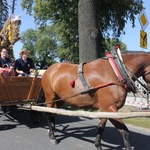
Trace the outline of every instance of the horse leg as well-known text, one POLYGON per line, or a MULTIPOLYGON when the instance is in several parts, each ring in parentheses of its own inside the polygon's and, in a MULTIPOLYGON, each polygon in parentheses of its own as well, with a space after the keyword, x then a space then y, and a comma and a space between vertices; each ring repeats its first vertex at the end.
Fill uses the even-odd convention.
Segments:
POLYGON ((117 128, 121 135, 122 135, 125 148, 125 150, 132 150, 132 148, 130 142, 130 136, 129 131, 125 124, 124 123, 121 119, 109 119, 112 124, 117 128))
POLYGON ((95 141, 95 145, 97 148, 97 150, 102 150, 101 145, 101 141, 103 132, 106 125, 107 119, 101 119, 98 125, 98 129, 95 141))
MULTIPOLYGON (((50 142, 53 144, 57 144, 57 141, 54 134, 55 124, 55 115, 51 113, 48 113, 48 120, 49 132, 50 142)), ((62 107, 61 106, 65 103, 62 101, 60 101, 56 103, 53 103, 53 107, 56 108, 62 107)))
MULTIPOLYGON (((57 144, 57 141, 54 134, 55 124, 55 118, 53 117, 55 117, 53 113, 45 113, 47 114, 47 118, 49 130, 49 134, 50 142, 53 144, 57 144)), ((50 99, 51 100, 55 99, 55 95, 53 94, 48 95, 48 94, 45 93, 45 95, 46 99, 50 99)), ((52 107, 54 107, 54 103, 50 102, 52 103, 48 103, 47 106, 48 107, 54 108, 52 107)))
POLYGON ((50 142, 53 144, 57 144, 57 141, 54 134, 55 125, 55 121, 54 114, 48 114, 48 122, 49 132, 50 142))

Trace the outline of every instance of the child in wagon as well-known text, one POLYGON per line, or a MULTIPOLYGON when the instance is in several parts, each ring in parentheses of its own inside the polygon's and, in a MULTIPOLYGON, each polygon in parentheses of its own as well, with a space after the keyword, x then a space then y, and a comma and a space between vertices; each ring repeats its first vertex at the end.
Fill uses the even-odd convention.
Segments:
POLYGON ((13 76, 14 74, 14 70, 12 66, 12 64, 9 58, 8 57, 8 52, 6 48, 2 48, 0 52, 0 73, 3 73, 4 76, 13 76))

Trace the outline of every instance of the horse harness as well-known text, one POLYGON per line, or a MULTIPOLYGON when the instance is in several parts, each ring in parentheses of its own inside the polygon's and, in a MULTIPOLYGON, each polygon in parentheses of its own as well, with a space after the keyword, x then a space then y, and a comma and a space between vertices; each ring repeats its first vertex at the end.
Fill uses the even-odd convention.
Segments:
MULTIPOLYGON (((101 88, 111 85, 117 85, 117 83, 112 81, 113 82, 110 82, 100 85, 93 87, 89 87, 89 86, 85 79, 84 75, 83 68, 86 63, 80 63, 78 66, 77 72, 78 74, 76 78, 70 82, 70 86, 74 87, 75 81, 79 76, 81 81, 81 82, 85 90, 82 91, 73 95, 69 96, 54 100, 52 103, 59 101, 61 101, 77 96, 81 94, 86 94, 90 92, 98 89, 101 88)), ((107 55, 107 59, 112 58, 113 63, 115 64, 119 72, 119 74, 121 74, 119 78, 120 78, 119 80, 124 85, 125 89, 127 84, 127 88, 128 88, 134 93, 138 92, 135 90, 137 90, 135 85, 134 84, 134 83, 130 77, 127 72, 127 70, 130 71, 124 64, 120 59, 115 51, 113 49, 112 54, 113 55, 107 55)), ((45 103, 40 103, 37 105, 41 105, 49 103, 49 102, 45 103)), ((134 78, 138 81, 138 80, 135 76, 134 78)), ((148 98, 143 97, 146 99, 148 98)), ((130 73, 134 74, 131 72, 130 72, 130 73)), ((116 71, 115 69, 114 72, 116 71)), ((141 85, 143 86, 142 83, 141 85)))
POLYGON ((127 69, 124 63, 123 62, 122 56, 119 56, 118 52, 117 54, 117 49, 120 53, 120 49, 117 47, 116 49, 112 49, 112 51, 111 52, 115 62, 119 71, 121 75, 124 79, 128 88, 134 93, 138 92, 136 91, 136 87, 134 83, 128 74, 127 69))
MULTIPOLYGON (((112 52, 112 54, 110 54, 107 52, 106 51, 106 56, 107 56, 110 63, 119 80, 127 90, 129 89, 134 93, 136 93, 137 92, 134 83, 128 74, 125 66, 124 65, 124 64, 120 59, 117 54, 115 49, 113 49, 112 52)), ((79 76, 83 86, 85 89, 86 90, 80 93, 83 94, 90 92, 91 90, 100 88, 106 86, 114 84, 113 82, 106 83, 106 84, 94 87, 89 87, 84 77, 84 73, 83 70, 84 64, 87 64, 85 63, 80 63, 78 66, 78 76, 79 76)))
POLYGON ((80 63, 78 66, 78 74, 82 83, 82 84, 86 91, 87 89, 88 91, 89 87, 83 75, 83 65, 87 63, 80 63))

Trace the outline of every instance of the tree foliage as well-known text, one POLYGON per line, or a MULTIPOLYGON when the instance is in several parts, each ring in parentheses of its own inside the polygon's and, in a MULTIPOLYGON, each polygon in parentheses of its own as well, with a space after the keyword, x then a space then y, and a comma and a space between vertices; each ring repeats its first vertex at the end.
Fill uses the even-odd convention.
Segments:
POLYGON ((56 51, 57 45, 56 40, 54 35, 52 26, 49 26, 44 29, 46 30, 39 29, 35 30, 33 29, 29 29, 26 31, 22 33, 21 37, 21 41, 23 44, 23 48, 31 50, 30 51, 30 56, 33 60, 36 66, 36 67, 41 69, 46 68, 55 62, 55 58, 57 58, 56 51))
POLYGON ((106 49, 107 51, 111 51, 113 47, 114 49, 115 46, 119 46, 120 50, 123 52, 124 52, 128 49, 127 48, 126 44, 122 42, 117 39, 112 38, 114 39, 106 38, 105 41, 106 49))
POLYGON ((9 7, 8 9, 8 4, 6 0, 0 0, 0 30, 3 28, 4 24, 8 17, 8 11, 9 7))
MULTIPOLYGON (((75 56, 73 55, 78 56, 78 51, 79 49, 78 44, 79 40, 78 31, 78 3, 80 0, 76 1, 72 0, 39 0, 33 1, 35 0, 22 0, 22 7, 27 10, 27 14, 33 15, 37 23, 41 26, 46 26, 50 22, 54 24, 58 38, 60 42, 59 53, 62 59, 68 60, 72 62, 78 62, 78 61, 77 57, 73 57, 75 56)), ((110 36, 111 30, 112 32, 112 36, 116 38, 117 37, 121 35, 123 33, 125 33, 124 28, 127 21, 128 20, 132 21, 131 22, 133 27, 135 26, 135 16, 142 10, 143 6, 142 4, 143 4, 142 0, 126 0, 122 1, 118 0, 97 0, 97 16, 94 16, 97 18, 99 30, 100 32, 100 39, 101 53, 103 53, 105 49, 105 38, 110 36)))

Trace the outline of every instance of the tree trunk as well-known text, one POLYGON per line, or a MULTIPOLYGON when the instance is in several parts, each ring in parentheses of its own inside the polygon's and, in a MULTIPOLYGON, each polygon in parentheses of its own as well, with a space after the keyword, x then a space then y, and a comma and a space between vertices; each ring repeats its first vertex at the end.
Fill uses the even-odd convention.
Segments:
POLYGON ((97 0, 79 0, 78 5, 78 17, 79 35, 79 62, 88 62, 98 58, 100 53, 100 45, 99 32, 97 18, 96 8, 97 4, 97 0))

